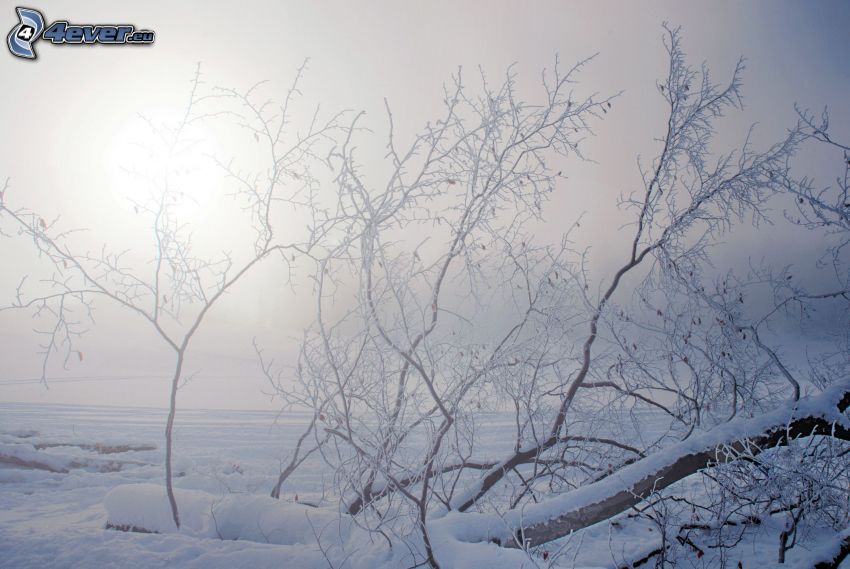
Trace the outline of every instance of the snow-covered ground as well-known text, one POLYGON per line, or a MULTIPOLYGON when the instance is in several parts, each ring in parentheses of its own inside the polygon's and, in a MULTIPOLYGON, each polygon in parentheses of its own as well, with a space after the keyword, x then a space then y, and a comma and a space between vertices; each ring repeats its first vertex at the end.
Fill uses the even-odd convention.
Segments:
MULTIPOLYGON (((27 569, 115 567, 140 568, 338 568, 410 567, 406 551, 389 551, 385 543, 340 520, 333 510, 311 508, 303 503, 320 501, 333 482, 317 457, 310 460, 286 482, 280 503, 268 497, 286 452, 291 449, 308 417, 295 413, 185 410, 179 412, 175 445, 177 494, 185 524, 179 533, 171 529, 162 483, 164 411, 136 408, 54 406, 0 403, 0 540, 0 567, 27 569), (147 534, 106 529, 107 520, 116 525, 143 525, 163 533, 147 534), (323 549, 316 546, 316 534, 325 542, 338 545, 323 549)), ((444 567, 614 567, 658 546, 659 532, 644 522, 612 523, 607 522, 530 554, 489 544, 435 543, 444 567)), ((767 523, 728 555, 727 566, 748 568, 774 565, 777 527, 767 523)), ((485 453, 498 456, 510 439, 510 418, 493 415, 482 448, 485 453)), ((789 562, 795 560, 795 552, 818 547, 817 540, 789 551, 789 562)), ((711 567, 710 554, 685 566, 711 567)))
MULTIPOLYGON (((186 504, 183 532, 154 535, 106 530, 108 503, 121 512, 126 503, 119 493, 106 499, 111 490, 129 484, 156 484, 162 494, 165 411, 140 408, 97 407, 0 403, 0 454, 8 458, 0 467, 0 567, 20 568, 161 567, 233 568, 238 567, 328 567, 323 553, 311 544, 280 545, 280 529, 266 515, 266 528, 260 522, 238 541, 217 539, 214 528, 190 527, 203 525, 209 518, 208 512, 191 512, 191 504, 203 503, 205 496, 230 499, 231 508, 260 513, 280 470, 280 462, 293 447, 307 420, 306 414, 254 411, 180 410, 175 429, 175 488, 189 492, 178 493, 178 501, 186 504)), ((315 456, 294 473, 284 486, 281 498, 289 516, 301 521, 300 542, 310 538, 321 513, 296 502, 318 502, 333 481, 315 456)), ((494 419, 489 438, 496 453, 508 424, 494 419)), ((362 555, 372 555, 366 543, 362 555)), ((246 524, 232 531, 245 531, 246 524)), ((287 512, 277 517, 286 521, 287 512)), ((361 566, 370 562, 361 557, 361 566)))
MULTIPOLYGON (((172 535, 147 535, 105 530, 107 516, 103 501, 108 492, 121 484, 144 483, 162 484, 164 411, 135 408, 123 408, 5 404, 0 407, 0 443, 7 452, 16 449, 23 459, 40 460, 65 473, 1 464, 0 472, 0 566, 5 567, 279 567, 282 559, 289 559, 293 566, 299 566, 297 551, 281 551, 279 546, 172 535), (58 443, 80 444, 111 443, 143 446, 156 445, 156 449, 107 454, 74 446, 52 446, 36 450, 35 446, 58 443), (111 460, 121 470, 101 472, 98 464, 111 460), (73 468, 75 462, 88 465, 73 468)), ((175 479, 176 488, 208 491, 212 494, 247 493, 268 494, 279 470, 279 460, 298 434, 294 426, 303 423, 303 416, 258 412, 181 411, 176 429, 175 460, 177 472, 186 474, 175 479)), ((320 470, 314 467, 295 474, 284 498, 292 500, 297 491, 304 497, 320 494, 325 481, 320 470)))

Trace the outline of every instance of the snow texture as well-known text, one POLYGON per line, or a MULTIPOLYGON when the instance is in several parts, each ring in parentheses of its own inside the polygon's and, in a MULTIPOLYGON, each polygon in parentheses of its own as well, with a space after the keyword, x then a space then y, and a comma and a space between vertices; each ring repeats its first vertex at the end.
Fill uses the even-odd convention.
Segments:
MULTIPOLYGON (((285 484, 281 501, 267 497, 281 462, 308 416, 253 412, 181 411, 176 432, 176 493, 184 526, 177 532, 170 515, 162 478, 162 447, 111 455, 127 462, 121 471, 104 471, 88 468, 70 468, 65 473, 4 464, 0 467, 0 569, 88 569, 98 567, 217 569, 249 568, 328 569, 394 569, 414 565, 411 550, 417 542, 387 544, 387 540, 358 528, 329 501, 316 509, 301 502, 321 503, 332 482, 319 461, 312 459, 285 484), (148 529, 160 533, 136 533, 106 529, 107 523, 148 529)), ((532 552, 504 548, 492 543, 467 541, 487 533, 505 533, 507 519, 468 512, 433 520, 429 527, 437 558, 443 568, 610 568, 645 555, 660 545, 662 535, 646 522, 621 517, 591 527, 532 552)), ((0 448, 8 455, 62 467, 100 458, 94 443, 150 443, 160 436, 165 412, 131 409, 3 404, 0 409, 0 448), (86 446, 49 446, 37 451, 36 445, 69 440, 86 446), (40 432, 19 437, 20 424, 40 432)), ((770 567, 775 559, 778 525, 766 522, 727 554, 730 567, 770 567)), ((810 542, 789 550, 787 567, 802 567, 815 556, 826 555, 840 543, 833 532, 821 532, 810 542)), ((481 450, 489 458, 504 456, 511 421, 495 415, 481 450)), ((526 511, 531 517, 550 515, 560 507, 583 503, 600 495, 598 488, 564 496, 526 511)), ((746 435, 780 417, 776 416, 724 427, 746 435)), ((808 413, 824 404, 825 398, 801 402, 796 413, 808 413)), ((696 447, 724 434, 718 431, 685 443, 696 447)), ((624 484, 630 474, 625 472, 608 484, 624 484)))

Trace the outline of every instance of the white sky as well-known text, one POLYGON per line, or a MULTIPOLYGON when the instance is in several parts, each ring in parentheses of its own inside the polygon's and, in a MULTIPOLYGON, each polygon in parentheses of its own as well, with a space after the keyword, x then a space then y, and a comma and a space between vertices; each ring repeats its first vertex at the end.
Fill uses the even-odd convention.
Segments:
MULTIPOLYGON (((598 250, 600 272, 618 248, 616 195, 640 183, 634 157, 653 155, 653 138, 662 134, 663 108, 654 86, 665 70, 661 22, 682 26, 686 52, 694 65, 706 60, 717 78, 727 77, 740 54, 748 58, 744 82, 746 112, 724 122, 722 142, 738 141, 751 123, 760 123, 760 140, 776 139, 794 119, 792 103, 817 109, 829 105, 836 131, 850 133, 850 64, 850 4, 843 2, 650 2, 254 2, 104 2, 33 4, 50 21, 60 19, 82 24, 127 23, 156 31, 156 45, 146 47, 36 45, 39 61, 30 63, 1 53, 0 176, 12 178, 11 203, 44 211, 45 219, 61 213, 66 226, 90 228, 90 243, 124 243, 133 190, 115 166, 133 158, 131 142, 138 131, 137 113, 163 117, 182 106, 196 62, 201 61, 208 83, 243 88, 267 78, 270 94, 281 97, 304 58, 312 58, 303 88, 306 100, 329 109, 365 109, 376 134, 384 133, 383 99, 387 97, 401 131, 410 133, 439 112, 443 82, 461 65, 470 79, 479 64, 494 79, 515 62, 522 89, 533 94, 543 67, 550 67, 557 52, 565 65, 598 52, 598 57, 581 76, 583 93, 625 91, 585 149, 595 163, 564 163, 569 178, 546 210, 551 223, 543 233, 557 236, 560 221, 587 212, 585 239, 598 250)), ((113 377, 108 381, 54 381, 49 389, 13 380, 37 377, 41 369, 30 315, 0 313, 0 401, 19 401, 164 406, 167 395, 166 375, 172 357, 139 320, 102 308, 96 325, 78 344, 87 357, 53 373, 57 377, 113 377)), ((201 372, 180 394, 182 407, 274 408, 263 390, 250 344, 253 336, 284 358, 308 316, 301 305, 280 287, 280 273, 262 268, 218 307, 191 351, 188 370, 201 372)), ((0 306, 8 302, 21 275, 31 271, 33 250, 20 240, 1 239, 0 244, 0 306)), ((753 233, 750 242, 754 256, 776 246, 775 238, 753 233)), ((15 2, 0 2, 0 27, 16 25, 15 2)), ((783 248, 790 256, 803 254, 790 235, 783 248)))

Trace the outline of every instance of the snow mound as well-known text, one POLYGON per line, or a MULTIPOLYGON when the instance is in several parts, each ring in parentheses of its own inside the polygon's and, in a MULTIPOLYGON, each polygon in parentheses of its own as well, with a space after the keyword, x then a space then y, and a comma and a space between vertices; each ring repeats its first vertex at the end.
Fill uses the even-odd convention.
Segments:
POLYGON ((132 466, 142 466, 147 463, 131 460, 104 459, 81 456, 69 456, 62 454, 55 454, 41 451, 44 447, 28 443, 7 443, 0 440, 0 465, 23 469, 47 471, 52 473, 67 474, 72 470, 78 469, 101 473, 118 472, 132 466))
MULTIPOLYGON (((174 489, 181 523, 180 532, 192 536, 288 545, 315 543, 318 537, 339 542, 346 542, 351 533, 351 521, 334 511, 286 502, 259 495, 233 494, 221 497, 195 490, 174 489)), ((173 521, 165 486, 151 484, 121 485, 110 491, 104 499, 108 526, 160 533, 170 533, 178 531, 173 521)))
MULTIPOLYGON (((118 485, 105 496, 104 503, 108 516, 108 524, 117 527, 127 526, 158 533, 177 532, 171 513, 165 487, 151 484, 118 485)), ((215 500, 212 495, 200 491, 178 490, 175 495, 181 517, 181 523, 185 531, 193 535, 206 536, 210 534, 210 514, 215 500)))
POLYGON ((318 536, 340 542, 346 542, 351 532, 351 522, 336 511, 285 502, 261 495, 237 495, 225 496, 213 509, 217 530, 223 539, 244 540, 284 545, 315 543, 318 536))
MULTIPOLYGON (((353 524, 350 517, 333 510, 277 500, 267 496, 247 494, 231 494, 221 497, 203 491, 174 489, 182 526, 178 530, 174 524, 164 486, 152 484, 130 484, 116 487, 107 494, 104 501, 108 516, 107 528, 161 534, 178 533, 182 536, 240 542, 250 542, 288 547, 287 552, 308 556, 320 551, 322 555, 305 567, 345 566, 354 569, 391 569, 412 565, 406 548, 387 549, 382 542, 371 542, 368 535, 353 524)), ((442 534, 438 541, 437 555, 444 567, 463 567, 471 569, 511 569, 530 565, 528 554, 517 549, 506 549, 490 543, 466 543, 442 534)))
POLYGON ((15 443, 9 444, 0 442, 0 464, 23 468, 39 470, 43 470, 56 473, 67 473, 69 469, 69 461, 61 457, 53 456, 37 451, 33 445, 24 443, 15 443))

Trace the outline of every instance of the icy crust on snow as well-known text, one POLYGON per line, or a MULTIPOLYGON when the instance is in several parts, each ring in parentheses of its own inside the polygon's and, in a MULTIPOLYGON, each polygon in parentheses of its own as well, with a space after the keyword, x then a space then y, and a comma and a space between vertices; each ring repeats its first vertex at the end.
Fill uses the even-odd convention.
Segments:
POLYGON ((83 451, 67 453, 45 452, 38 444, 20 443, 8 443, 0 442, 0 466, 67 474, 73 470, 86 470, 100 472, 116 472, 131 466, 143 466, 149 463, 119 458, 113 453, 106 453, 108 458, 102 457, 100 453, 93 457, 83 451))
MULTIPOLYGON (((195 490, 174 489, 181 522, 180 532, 197 537, 231 540, 243 540, 281 545, 289 545, 315 543, 318 536, 338 542, 347 542, 351 532, 351 522, 345 517, 340 517, 337 512, 283 501, 260 495, 234 494, 221 497, 195 490)), ((159 533, 177 532, 164 486, 152 484, 130 484, 116 487, 105 496, 104 503, 107 513, 107 523, 116 527, 127 527, 159 533)))
MULTIPOLYGON (((843 382, 815 396, 801 399, 758 417, 737 419, 667 448, 622 469, 602 480, 539 503, 527 506, 521 510, 512 510, 500 515, 453 511, 433 524, 439 533, 446 538, 452 537, 464 541, 476 541, 493 537, 503 541, 512 539, 513 531, 519 527, 527 527, 548 522, 562 515, 599 503, 619 492, 630 489, 643 480, 683 457, 708 451, 724 443, 756 437, 771 429, 780 428, 799 417, 819 417, 831 423, 850 428, 850 421, 837 408, 837 403, 850 387, 850 383, 843 382)), ((453 506, 458 506, 476 494, 481 484, 477 483, 453 501, 453 506)))
POLYGON ((17 444, 30 444, 38 450, 46 449, 59 448, 66 450, 78 449, 95 452, 99 454, 118 454, 158 450, 157 444, 148 440, 142 440, 126 437, 99 437, 96 442, 76 436, 72 437, 61 435, 46 436, 38 431, 32 430, 17 429, 0 432, 0 443, 17 444))
POLYGON ((71 460, 66 457, 52 455, 38 451, 32 444, 26 443, 10 443, 0 442, 0 464, 5 464, 15 466, 20 466, 53 472, 67 472, 70 468, 71 460))

